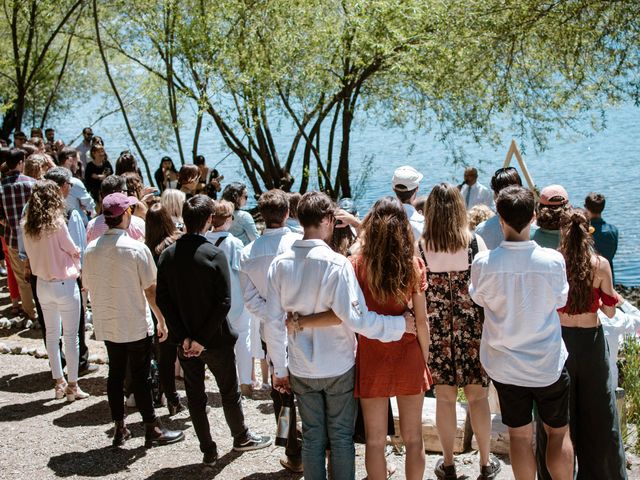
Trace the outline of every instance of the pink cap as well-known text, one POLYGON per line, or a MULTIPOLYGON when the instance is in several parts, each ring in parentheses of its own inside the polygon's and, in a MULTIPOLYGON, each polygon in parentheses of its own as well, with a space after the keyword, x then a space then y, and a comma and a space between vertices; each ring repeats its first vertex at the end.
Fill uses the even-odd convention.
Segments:
POLYGON ((120 216, 131 206, 137 204, 138 200, 136 197, 130 196, 118 192, 107 195, 102 202, 102 211, 105 217, 115 218, 120 216))
POLYGON ((540 194, 540 204, 550 206, 558 206, 566 204, 569 200, 567 191, 560 185, 550 185, 544 188, 543 188, 540 194))

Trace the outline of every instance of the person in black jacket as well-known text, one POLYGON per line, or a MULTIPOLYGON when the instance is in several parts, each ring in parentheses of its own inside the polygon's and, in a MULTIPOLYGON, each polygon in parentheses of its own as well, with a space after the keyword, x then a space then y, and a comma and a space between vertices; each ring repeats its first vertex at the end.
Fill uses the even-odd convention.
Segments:
POLYGON ((165 317, 169 332, 169 341, 177 343, 179 360, 183 369, 189 412, 204 455, 203 464, 213 465, 218 457, 216 443, 212 440, 206 410, 207 397, 205 391, 205 364, 211 370, 219 387, 225 417, 234 439, 232 448, 237 451, 245 451, 268 447, 272 442, 271 437, 254 435, 245 425, 235 365, 234 347, 236 339, 229 326, 227 316, 231 301, 229 269, 224 253, 203 237, 211 225, 214 204, 210 198, 204 195, 196 195, 184 203, 182 214, 187 233, 164 251, 159 260, 156 299, 159 307, 165 317))

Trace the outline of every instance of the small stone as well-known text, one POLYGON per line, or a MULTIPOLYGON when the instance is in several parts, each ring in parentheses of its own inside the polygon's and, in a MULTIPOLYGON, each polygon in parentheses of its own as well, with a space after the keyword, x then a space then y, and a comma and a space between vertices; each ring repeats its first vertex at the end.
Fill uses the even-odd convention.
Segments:
POLYGON ((85 331, 89 332, 93 332, 94 330, 93 324, 87 323, 85 325, 85 331))
POLYGON ((0 329, 10 329, 11 327, 11 323, 8 319, 4 318, 5 319, 0 319, 0 329))
POLYGON ((32 320, 29 319, 25 321, 24 328, 27 329, 31 329, 33 327, 34 323, 32 320))
POLYGON ((15 346, 11 347, 11 353, 15 355, 18 355, 22 353, 22 347, 18 345, 19 346, 15 346))
POLYGON ((48 354, 47 354, 46 350, 42 349, 36 349, 35 356, 37 358, 48 358, 48 354))
POLYGON ((99 357, 97 354, 90 354, 87 359, 87 362, 90 363, 97 363, 97 361, 99 357))
POLYGON ((31 347, 26 349, 26 354, 31 356, 35 356, 37 349, 35 347, 31 347))
POLYGON ((3 354, 7 354, 11 352, 11 350, 8 345, 7 345, 3 343, 1 344, 0 345, 0 353, 3 354))

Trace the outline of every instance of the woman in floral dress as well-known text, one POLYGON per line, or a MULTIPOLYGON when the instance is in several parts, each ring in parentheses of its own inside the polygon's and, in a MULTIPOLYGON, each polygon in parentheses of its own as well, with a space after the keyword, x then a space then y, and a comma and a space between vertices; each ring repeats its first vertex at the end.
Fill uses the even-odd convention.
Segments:
POLYGON ((444 182, 435 186, 428 197, 425 207, 425 229, 418 247, 427 268, 427 282, 426 297, 431 339, 429 366, 435 386, 436 404, 436 425, 443 451, 443 458, 436 463, 435 474, 440 479, 451 480, 456 479, 453 451, 456 428, 456 400, 458 387, 462 387, 469 405, 472 427, 478 443, 480 454, 480 480, 494 479, 500 468, 499 462, 489 454, 489 448, 491 427, 488 393, 489 378, 480 363, 479 352, 483 318, 482 308, 473 303, 468 292, 470 265, 475 254, 480 250, 487 250, 483 240, 469 231, 465 206, 462 197, 456 187, 444 182))

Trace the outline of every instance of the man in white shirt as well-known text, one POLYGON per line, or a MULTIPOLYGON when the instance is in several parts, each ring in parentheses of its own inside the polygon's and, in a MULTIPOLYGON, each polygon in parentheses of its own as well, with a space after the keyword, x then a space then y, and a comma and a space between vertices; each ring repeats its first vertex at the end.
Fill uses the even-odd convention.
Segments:
MULTIPOLYGON (((484 240, 487 247, 490 250, 496 249, 505 238, 500 225, 499 215, 495 215, 477 226, 475 232, 478 235, 484 240)), ((507 167, 496 170, 491 180, 491 186, 493 193, 495 199, 501 190, 511 185, 515 185, 522 186, 522 182, 517 170, 513 167, 507 167)))
MULTIPOLYGON (((266 225, 266 229, 261 236, 244 247, 240 259, 240 282, 246 309, 251 313, 253 322, 252 329, 257 328, 262 332, 262 326, 266 318, 267 280, 268 269, 273 259, 282 253, 289 251, 294 242, 302 238, 300 234, 291 232, 285 225, 289 215, 289 199, 286 193, 280 190, 271 190, 262 194, 258 201, 258 207, 266 225)), ((302 472, 301 445, 298 439, 295 424, 295 408, 291 408, 291 426, 284 457, 280 458, 280 462, 285 468, 298 473, 302 472)), ((272 389, 271 395, 273 400, 276 422, 283 405, 283 395, 272 389)), ((258 336, 264 341, 262 333, 258 336)))
POLYGON ((413 207, 413 202, 416 198, 417 192, 419 187, 419 183, 424 176, 411 166, 402 166, 395 170, 392 180, 392 186, 395 193, 398 198, 403 205, 409 219, 414 235, 414 240, 418 240, 422 235, 424 228, 424 216, 413 207))
POLYGON ((466 167, 464 173, 464 181, 461 187, 461 194, 465 203, 467 211, 477 204, 483 204, 493 209, 495 208, 493 196, 491 190, 477 182, 478 176, 477 168, 472 167, 466 167))
POLYGON ((90 152, 92 142, 93 134, 91 127, 85 127, 82 131, 83 140, 76 148, 79 153, 79 159, 83 166, 83 172, 86 167, 89 161, 88 153, 90 152))
POLYGON ((105 343, 109 359, 109 370, 107 384, 107 394, 112 417, 115 423, 113 446, 121 446, 131 435, 124 422, 123 388, 127 369, 131 374, 133 393, 145 425, 145 446, 174 443, 185 438, 183 432, 166 430, 161 424, 154 411, 150 378, 152 343, 154 328, 149 309, 149 304, 158 320, 158 336, 161 342, 166 340, 167 334, 164 317, 156 305, 156 267, 151 253, 144 243, 131 239, 126 232, 132 217, 131 207, 137 203, 137 198, 114 192, 103 199, 102 207, 109 229, 105 234, 88 245, 85 254, 83 273, 83 284, 90 291, 96 339, 105 343))
POLYGON ((326 194, 318 192, 305 193, 298 206, 298 218, 304 229, 304 239, 295 241, 291 250, 276 257, 269 268, 265 327, 264 333, 270 358, 274 366, 274 389, 283 392, 293 391, 297 399, 303 427, 303 443, 302 456, 306 479, 326 479, 325 450, 330 443, 332 477, 336 480, 351 480, 355 478, 355 451, 352 438, 354 429, 357 406, 353 393, 355 381, 355 332, 384 341, 400 340, 405 331, 415 331, 415 320, 407 312, 404 317, 382 316, 368 310, 352 266, 347 258, 332 250, 326 243, 332 239, 336 207, 326 194), (285 312, 295 312, 306 315, 332 310, 342 323, 331 327, 309 328, 288 337, 285 325, 285 312))
POLYGON ((496 250, 479 252, 472 265, 469 292, 475 302, 484 307, 485 317, 480 348, 480 361, 491 378, 498 393, 503 423, 508 426, 510 437, 510 457, 515 477, 519 479, 534 480, 536 475, 536 464, 531 444, 533 429, 531 416, 534 400, 548 436, 547 453, 547 467, 554 480, 569 480, 573 478, 573 450, 569 436, 569 375, 564 365, 567 358, 557 309, 565 305, 569 289, 563 256, 555 250, 541 247, 529 240, 530 226, 534 216, 534 193, 519 186, 509 186, 501 191, 497 199, 497 207, 505 239, 496 250))
MULTIPOLYGON (((72 176, 71 181, 71 190, 69 195, 66 199, 67 207, 79 211, 85 225, 86 226, 88 222, 88 215, 92 215, 95 211, 95 202, 87 190, 82 180, 72 176)), ((78 151, 69 147, 64 147, 58 155, 58 165, 69 169, 74 176, 78 169, 78 151)))

